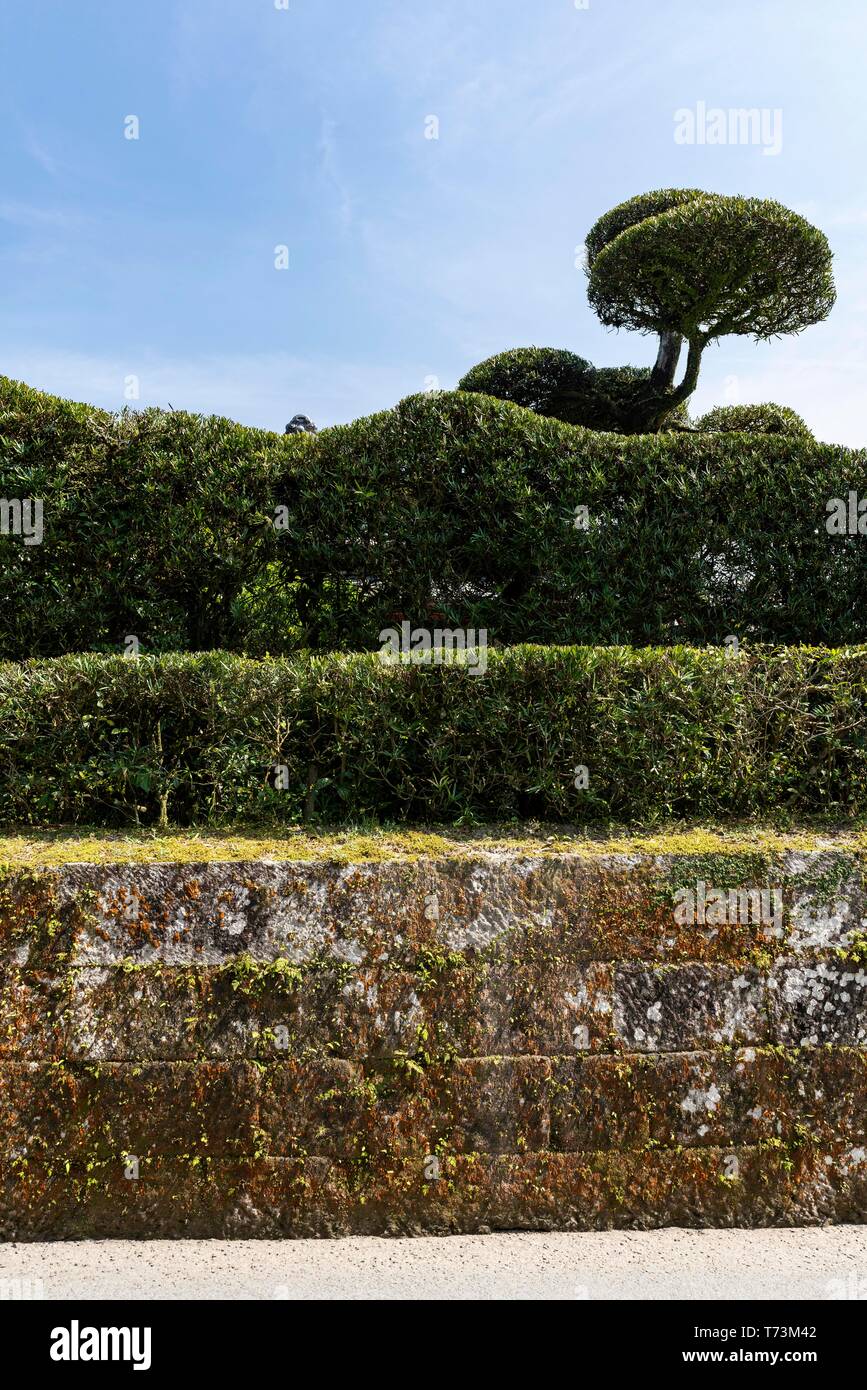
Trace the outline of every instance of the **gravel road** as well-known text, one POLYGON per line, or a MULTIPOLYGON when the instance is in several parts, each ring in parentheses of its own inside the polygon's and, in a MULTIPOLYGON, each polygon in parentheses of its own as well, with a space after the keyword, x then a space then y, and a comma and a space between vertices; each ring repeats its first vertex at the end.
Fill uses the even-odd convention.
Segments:
POLYGON ((867 1299, 867 1226, 806 1229, 620 1232, 577 1234, 493 1234, 469 1237, 276 1241, 99 1241, 0 1245, 0 1297, 10 1299, 28 1293, 46 1298, 337 1299, 752 1299, 867 1299))

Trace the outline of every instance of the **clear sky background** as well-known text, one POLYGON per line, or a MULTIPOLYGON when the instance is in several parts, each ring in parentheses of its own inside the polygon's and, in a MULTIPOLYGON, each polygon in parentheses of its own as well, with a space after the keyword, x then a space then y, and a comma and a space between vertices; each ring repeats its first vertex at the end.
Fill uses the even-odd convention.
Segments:
POLYGON ((285 10, 269 0, 4 0, 0 9, 0 262, 2 269, 0 371, 68 397, 121 409, 127 376, 140 378, 140 404, 172 405, 278 429, 297 411, 325 426, 385 408, 432 381, 449 388, 469 366, 496 351, 530 344, 569 347, 602 366, 653 360, 652 340, 601 328, 588 305, 575 250, 598 215, 631 195, 657 187, 690 186, 778 199, 823 227, 835 251, 838 303, 827 323, 763 346, 732 338, 707 352, 695 405, 770 399, 795 407, 823 439, 867 445, 867 4, 858 0, 592 0, 585 11, 572 0, 289 0, 285 10), (675 143, 675 111, 702 101, 709 106, 782 109, 783 151, 767 156, 760 145, 688 146, 675 143), (274 269, 274 247, 289 246, 289 270, 274 269), (139 117, 140 139, 124 139, 126 116, 139 117), (427 117, 439 118, 439 140, 425 139, 427 117))

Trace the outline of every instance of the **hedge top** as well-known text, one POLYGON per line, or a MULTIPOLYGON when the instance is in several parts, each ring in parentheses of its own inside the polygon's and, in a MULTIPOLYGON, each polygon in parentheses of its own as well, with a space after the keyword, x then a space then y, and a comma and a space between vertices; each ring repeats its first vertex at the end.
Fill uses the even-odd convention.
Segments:
POLYGON ((458 383, 459 390, 484 394, 509 401, 542 414, 551 414, 551 402, 565 390, 574 390, 595 371, 590 363, 576 354, 562 349, 529 347, 496 354, 475 366, 458 383))
POLYGON ((714 408, 696 421, 696 428, 703 432, 722 432, 741 431, 764 434, 780 434, 811 440, 815 438, 803 418, 790 408, 774 403, 758 403, 754 404, 733 404, 714 408))

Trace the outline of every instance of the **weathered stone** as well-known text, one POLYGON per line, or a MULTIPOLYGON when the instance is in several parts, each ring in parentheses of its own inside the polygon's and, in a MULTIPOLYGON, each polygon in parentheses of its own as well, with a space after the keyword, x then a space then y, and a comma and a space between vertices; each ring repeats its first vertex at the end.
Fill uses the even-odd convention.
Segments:
POLYGON ((171 1162, 159 1160, 142 1165, 138 1179, 126 1179, 118 1163, 60 1173, 35 1164, 21 1171, 10 1165, 0 1171, 0 1238, 26 1240, 51 1238, 175 1236, 202 1237, 291 1237, 361 1234, 446 1234, 488 1229, 573 1230, 683 1226, 767 1226, 862 1220, 867 1196, 867 1164, 843 1153, 804 1152, 793 1158, 774 1149, 721 1149, 595 1154, 470 1155, 444 1159, 441 1175, 431 1181, 426 1161, 374 1162, 367 1170, 326 1159, 171 1162))
POLYGON ((850 855, 835 853, 814 853, 792 852, 783 856, 783 868, 792 885, 792 900, 790 914, 790 931, 787 944, 790 950, 845 948, 867 924, 865 917, 865 897, 861 870, 850 855))
POLYGON ((362 863, 266 862, 65 866, 0 875, 0 1233, 15 1238, 102 1235, 300 1235, 695 1224, 770 1224, 867 1218, 867 978, 862 870, 856 855, 825 849, 817 853, 684 855, 473 852, 454 857, 362 863), (679 919, 674 896, 689 885, 725 894, 726 920, 679 919), (773 924, 754 912, 761 891, 780 895, 773 924))
POLYGON ((353 1158, 362 1156, 368 1126, 364 1121, 372 1107, 361 1066, 336 1059, 320 1060, 312 1059, 269 1064, 259 1075, 258 1143, 268 1155, 298 1158, 313 1156, 353 1158))
POLYGON ((686 965, 655 968, 624 966, 616 969, 614 993, 614 1031, 618 1043, 624 1050, 638 1052, 668 1052, 707 1048, 742 1042, 753 1043, 764 1041, 767 1035, 764 976, 754 966, 743 970, 728 966, 686 965))
POLYGON ((650 1134, 646 1095, 646 1073, 649 1069, 641 1057, 586 1056, 582 1058, 558 1059, 552 1063, 550 1095, 550 1148, 555 1151, 584 1151, 642 1148, 649 1142, 650 1134))
POLYGON ((19 1059, 62 1058, 66 1050, 65 1020, 68 1005, 66 983, 62 977, 26 974, 17 966, 0 967, 0 1058, 19 1059))
POLYGON ((511 940, 528 931, 576 960, 741 960, 768 943, 768 932, 751 921, 721 928, 706 924, 679 924, 674 913, 671 860, 623 855, 588 858, 575 854, 536 859, 487 853, 477 859, 341 865, 315 864, 152 864, 110 867, 71 864, 52 876, 52 890, 62 911, 87 898, 91 917, 74 939, 73 964, 102 965, 122 960, 213 963, 242 952, 263 960, 280 953, 299 963, 328 950, 357 964, 386 960, 411 966, 415 953, 431 946, 469 954, 511 949, 511 940))
POLYGON ((864 1143, 867 1132, 867 1053, 856 1049, 830 1049, 761 1050, 749 1048, 732 1053, 699 1053, 659 1056, 644 1074, 644 1090, 651 1108, 650 1132, 655 1142, 666 1145, 746 1145, 782 1142, 787 1149, 796 1149, 807 1143, 828 1148, 836 1141, 849 1141, 855 1148, 864 1143))
POLYGON ((398 1061, 366 1067, 366 1078, 376 1097, 368 1113, 365 1141, 369 1151, 397 1156, 414 1154, 418 1157, 481 1153, 486 1154, 520 1153, 547 1149, 550 1144, 549 1114, 551 1061, 542 1057, 493 1057, 474 1059, 460 1059, 419 1069, 398 1061))
POLYGON ((768 996, 775 1040, 786 1045, 812 1046, 829 1043, 859 1045, 867 1044, 867 968, 863 965, 850 965, 833 957, 808 959, 796 963, 780 962, 768 977, 768 996))
POLYGON ((10 1158, 31 1161, 42 1156, 59 1164, 97 1160, 186 1155, 207 1157, 248 1156, 256 1149, 259 1075, 249 1063, 170 1063, 139 1064, 0 1063, 0 1123, 10 1158))

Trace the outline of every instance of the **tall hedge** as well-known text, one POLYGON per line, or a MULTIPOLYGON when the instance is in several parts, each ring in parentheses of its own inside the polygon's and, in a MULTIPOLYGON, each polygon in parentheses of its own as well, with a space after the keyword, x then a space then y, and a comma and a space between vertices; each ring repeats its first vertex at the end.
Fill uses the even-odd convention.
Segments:
POLYGON ((490 643, 718 644, 728 636, 777 643, 850 643, 864 638, 867 593, 864 536, 827 534, 827 500, 867 494, 867 453, 784 436, 667 433, 627 438, 576 428, 486 396, 462 392, 411 397, 393 410, 315 435, 283 436, 177 412, 146 411, 114 417, 0 380, 0 498, 44 498, 44 541, 27 547, 19 535, 0 536, 0 656, 17 659, 85 650, 119 651, 128 635, 139 638, 142 652, 222 648, 259 656, 305 649, 373 650, 382 629, 403 618, 429 627, 441 613, 450 625, 486 629, 490 643))
POLYGON ((765 813, 848 818, 867 813, 867 649, 747 649, 732 655, 718 650, 522 647, 489 653, 486 673, 476 676, 462 666, 383 665, 376 654, 253 661, 225 654, 128 659, 90 655, 0 665, 0 819, 8 825, 200 823, 396 820, 415 822, 498 821, 531 817, 574 823, 647 822, 669 817, 740 818, 765 813))
POLYGON ((118 650, 129 635, 139 637, 144 650, 160 651, 243 645, 245 633, 237 608, 239 594, 276 556, 276 534, 270 523, 274 496, 286 471, 286 459, 302 452, 305 436, 286 437, 239 426, 226 419, 153 409, 116 415, 54 398, 0 377, 0 498, 43 498, 45 535, 41 545, 26 546, 18 536, 0 536, 0 654, 21 657, 83 649, 118 650))

